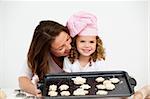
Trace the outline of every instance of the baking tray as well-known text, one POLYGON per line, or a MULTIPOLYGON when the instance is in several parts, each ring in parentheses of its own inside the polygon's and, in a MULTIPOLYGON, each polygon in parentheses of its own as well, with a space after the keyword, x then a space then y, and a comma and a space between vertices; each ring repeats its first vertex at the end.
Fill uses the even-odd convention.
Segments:
POLYGON ((42 91, 43 96, 51 98, 61 99, 65 99, 82 98, 102 98, 119 97, 128 97, 134 94, 134 88, 136 85, 136 81, 135 79, 130 77, 126 71, 101 71, 97 72, 81 72, 67 73, 51 74, 47 74, 44 78, 44 82, 43 86, 42 91), (96 87, 97 84, 99 83, 94 80, 98 77, 104 77, 105 79, 109 79, 115 77, 119 79, 121 81, 117 84, 115 84, 115 89, 111 91, 110 92, 109 90, 107 95, 96 95, 96 91, 98 90, 96 87), (74 84, 74 81, 73 83, 72 78, 78 77, 76 76, 80 76, 87 79, 87 82, 85 82, 91 86, 91 88, 89 90, 89 94, 82 96, 75 96, 73 95, 73 91, 78 88, 79 88, 79 86, 74 84), (49 86, 50 85, 51 85, 54 84, 58 87, 63 84, 65 84, 69 85, 69 87, 68 91, 70 91, 71 95, 69 96, 62 96, 60 95, 60 91, 61 90, 57 89, 58 95, 56 96, 48 96, 49 86))

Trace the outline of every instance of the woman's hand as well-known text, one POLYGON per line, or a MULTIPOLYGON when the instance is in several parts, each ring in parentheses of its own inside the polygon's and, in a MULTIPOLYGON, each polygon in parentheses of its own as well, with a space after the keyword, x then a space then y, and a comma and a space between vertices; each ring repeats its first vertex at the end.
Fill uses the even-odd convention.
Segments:
POLYGON ((133 97, 133 99, 143 99, 144 97, 142 93, 138 91, 136 92, 135 93, 133 97))
POLYGON ((22 90, 30 94, 37 96, 40 96, 38 97, 42 96, 41 90, 38 89, 37 86, 36 84, 35 86, 36 82, 34 85, 28 77, 19 77, 19 85, 21 89, 22 90))
POLYGON ((36 89, 36 93, 35 96, 38 97, 42 97, 42 94, 40 89, 36 89))
POLYGON ((150 85, 147 85, 143 87, 134 93, 136 94, 133 95, 133 99, 150 99, 150 85))

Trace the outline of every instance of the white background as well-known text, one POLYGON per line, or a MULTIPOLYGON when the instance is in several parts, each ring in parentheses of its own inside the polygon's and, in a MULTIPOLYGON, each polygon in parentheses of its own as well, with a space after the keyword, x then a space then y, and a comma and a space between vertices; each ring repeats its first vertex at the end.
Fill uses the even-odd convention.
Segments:
POLYGON ((148 24, 148 4, 147 0, 119 1, 105 1, 103 0, 99 1, 95 1, 91 0, 91 1, 48 1, 45 2, 41 1, 31 1, 33 2, 27 1, 0 1, 0 88, 18 88, 18 82, 17 78, 20 67, 22 66, 25 60, 35 27, 38 25, 39 21, 44 20, 54 20, 64 25, 65 25, 68 18, 74 13, 80 11, 85 11, 90 12, 96 15, 98 19, 99 30, 106 50, 106 61, 110 67, 109 69, 113 68, 117 68, 119 70, 125 70, 133 77, 137 80, 137 89, 144 85, 148 83, 150 75, 148 72, 150 72, 149 64, 148 62, 149 54, 148 50, 149 48, 148 41, 149 43, 148 24))

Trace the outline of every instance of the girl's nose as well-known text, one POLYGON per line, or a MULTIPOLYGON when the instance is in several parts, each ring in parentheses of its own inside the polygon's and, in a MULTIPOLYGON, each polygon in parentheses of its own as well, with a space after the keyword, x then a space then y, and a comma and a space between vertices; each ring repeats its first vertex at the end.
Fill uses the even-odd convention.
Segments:
POLYGON ((89 43, 85 43, 85 47, 90 47, 90 44, 89 43))

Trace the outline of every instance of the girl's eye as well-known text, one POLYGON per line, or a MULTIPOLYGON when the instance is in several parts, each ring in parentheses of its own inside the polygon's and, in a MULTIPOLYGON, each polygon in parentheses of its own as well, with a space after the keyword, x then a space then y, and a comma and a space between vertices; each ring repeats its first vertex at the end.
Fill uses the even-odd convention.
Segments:
POLYGON ((79 42, 86 42, 82 40, 82 41, 79 42))
POLYGON ((90 41, 90 43, 94 43, 94 41, 90 41))

